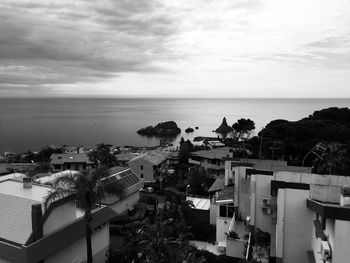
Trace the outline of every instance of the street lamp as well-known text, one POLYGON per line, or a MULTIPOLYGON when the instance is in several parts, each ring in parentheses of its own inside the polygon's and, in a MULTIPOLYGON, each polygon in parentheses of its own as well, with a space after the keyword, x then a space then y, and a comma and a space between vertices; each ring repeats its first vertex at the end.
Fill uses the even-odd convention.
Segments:
POLYGON ((189 183, 186 187, 185 194, 185 196, 187 196, 188 190, 190 187, 189 183))

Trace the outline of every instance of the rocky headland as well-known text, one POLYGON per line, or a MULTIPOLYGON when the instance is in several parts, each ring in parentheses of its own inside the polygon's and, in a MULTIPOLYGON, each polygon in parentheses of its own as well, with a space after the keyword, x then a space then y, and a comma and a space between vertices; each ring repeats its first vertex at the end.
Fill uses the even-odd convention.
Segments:
POLYGON ((224 117, 222 122, 221 125, 214 131, 217 133, 225 134, 231 132, 233 130, 231 126, 228 125, 225 117, 224 117))
POLYGON ((174 121, 168 121, 166 122, 162 122, 153 127, 154 126, 148 126, 137 131, 138 134, 148 136, 168 137, 170 137, 178 135, 180 132, 181 134, 181 130, 174 121))

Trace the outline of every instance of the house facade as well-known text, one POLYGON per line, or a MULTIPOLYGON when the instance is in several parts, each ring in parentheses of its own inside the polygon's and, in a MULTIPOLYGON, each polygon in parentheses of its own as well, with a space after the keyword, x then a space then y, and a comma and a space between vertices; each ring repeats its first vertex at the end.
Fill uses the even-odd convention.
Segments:
POLYGON ((50 163, 52 172, 57 172, 66 170, 83 171, 92 167, 93 166, 93 162, 91 162, 87 154, 85 153, 65 153, 61 154, 52 154, 50 158, 50 163))
POLYGON ((170 161, 174 155, 172 153, 160 150, 153 150, 139 155, 128 162, 128 165, 133 172, 141 179, 145 182, 154 182, 157 178, 162 168, 170 166, 170 161))
POLYGON ((189 159, 189 163, 195 165, 199 166, 205 169, 212 177, 216 177, 221 176, 225 174, 225 160, 231 157, 232 157, 232 148, 228 147, 221 147, 217 148, 208 150, 204 150, 191 153, 191 158, 189 159))

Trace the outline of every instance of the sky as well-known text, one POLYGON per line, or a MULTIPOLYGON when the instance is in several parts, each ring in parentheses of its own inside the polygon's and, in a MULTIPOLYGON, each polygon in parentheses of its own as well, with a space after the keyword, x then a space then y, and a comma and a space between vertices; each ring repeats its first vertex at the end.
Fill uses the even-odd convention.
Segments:
POLYGON ((294 98, 305 97, 309 98, 350 97, 350 0, 342 0, 158 0, 101 0, 97 1, 81 0, 0 0, 0 97, 115 97, 242 98, 294 98))

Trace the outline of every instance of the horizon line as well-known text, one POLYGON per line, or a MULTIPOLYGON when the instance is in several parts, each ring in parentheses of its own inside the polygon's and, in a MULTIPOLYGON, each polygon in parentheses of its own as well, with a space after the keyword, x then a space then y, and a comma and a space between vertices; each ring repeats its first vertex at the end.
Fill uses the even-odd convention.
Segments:
POLYGON ((0 97, 0 99, 190 99, 211 99, 215 100, 215 99, 219 100, 228 99, 226 100, 233 99, 271 99, 275 100, 280 99, 286 100, 287 99, 313 99, 317 100, 330 99, 342 99, 346 100, 350 99, 350 97, 161 97, 139 96, 18 96, 20 97, 12 96, 0 97))

